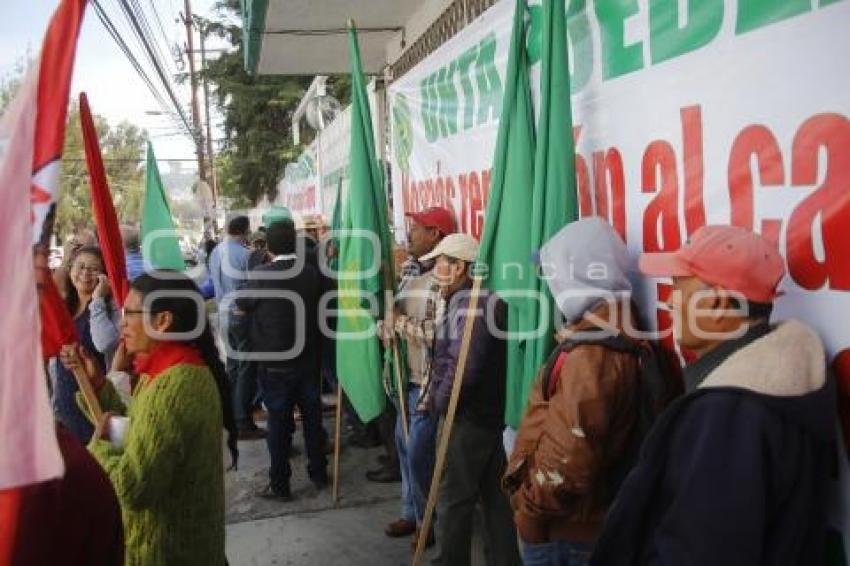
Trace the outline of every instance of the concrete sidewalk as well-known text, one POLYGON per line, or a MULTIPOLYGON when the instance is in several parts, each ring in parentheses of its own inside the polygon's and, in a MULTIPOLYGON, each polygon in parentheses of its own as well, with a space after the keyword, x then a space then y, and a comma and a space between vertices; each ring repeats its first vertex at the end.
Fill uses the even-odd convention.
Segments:
MULTIPOLYGON (((383 534, 385 526, 399 517, 401 483, 379 484, 366 481, 365 472, 376 467, 382 448, 364 449, 346 446, 344 434, 340 473, 340 502, 334 507, 330 488, 317 491, 307 477, 304 445, 299 421, 293 443, 301 452, 291 460, 293 471, 291 486, 295 501, 284 503, 260 499, 253 494, 268 483, 268 455, 265 441, 239 442, 240 461, 239 470, 225 475, 227 536, 227 556, 231 565, 360 565, 369 566, 410 564, 410 538, 392 539, 383 534)), ((325 420, 325 430, 333 437, 333 418, 330 414, 325 420)), ((332 455, 328 455, 328 471, 332 472, 332 455)))

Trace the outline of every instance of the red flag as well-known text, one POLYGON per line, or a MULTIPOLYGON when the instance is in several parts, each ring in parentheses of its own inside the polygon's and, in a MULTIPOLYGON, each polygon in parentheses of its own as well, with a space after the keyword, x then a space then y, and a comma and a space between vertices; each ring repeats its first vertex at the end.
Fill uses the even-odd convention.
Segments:
POLYGON ((47 360, 58 355, 62 346, 74 343, 79 340, 73 321, 52 277, 48 271, 39 283, 39 298, 41 321, 41 335, 42 357, 47 360))
POLYGON ((80 115, 87 163, 92 191, 91 199, 100 247, 103 253, 106 271, 117 303, 122 306, 129 289, 123 246, 117 218, 106 177, 96 131, 86 94, 80 93, 80 115))
POLYGON ((21 490, 18 488, 6 490, 0 490, 0 525, 4 525, 0 532, 0 565, 4 565, 11 564, 17 532, 17 517, 21 502, 21 490))
POLYGON ((44 233, 44 222, 57 200, 62 151, 64 144, 68 100, 77 41, 87 0, 63 0, 53 15, 42 46, 37 99, 37 108, 35 128, 35 143, 32 156, 32 185, 31 189, 33 244, 50 236, 44 233))

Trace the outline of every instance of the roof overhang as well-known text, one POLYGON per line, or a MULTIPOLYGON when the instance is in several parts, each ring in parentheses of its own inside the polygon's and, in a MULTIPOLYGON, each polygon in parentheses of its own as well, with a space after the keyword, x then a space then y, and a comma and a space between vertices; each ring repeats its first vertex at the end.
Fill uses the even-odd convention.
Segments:
POLYGON ((347 23, 350 18, 354 20, 358 33, 363 69, 366 74, 380 74, 386 64, 386 45, 400 33, 422 0, 242 0, 243 44, 246 70, 254 74, 303 75, 348 73, 350 69, 348 52, 347 23))

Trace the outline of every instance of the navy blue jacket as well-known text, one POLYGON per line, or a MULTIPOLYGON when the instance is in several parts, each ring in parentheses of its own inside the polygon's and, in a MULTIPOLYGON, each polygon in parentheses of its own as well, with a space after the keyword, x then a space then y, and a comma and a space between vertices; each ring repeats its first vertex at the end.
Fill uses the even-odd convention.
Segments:
POLYGON ((827 379, 825 354, 818 338, 803 324, 792 321, 772 330, 766 326, 753 328, 741 339, 728 342, 686 369, 685 378, 692 391, 674 403, 660 418, 644 444, 639 461, 627 479, 609 512, 590 564, 594 566, 658 565, 671 566, 696 566, 823 565, 827 510, 827 494, 835 453, 835 401, 833 384, 827 379))

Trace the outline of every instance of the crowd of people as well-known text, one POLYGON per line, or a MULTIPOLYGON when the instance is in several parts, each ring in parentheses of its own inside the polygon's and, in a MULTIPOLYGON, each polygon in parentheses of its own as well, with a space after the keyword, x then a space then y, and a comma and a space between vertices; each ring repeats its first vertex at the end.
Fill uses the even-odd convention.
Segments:
MULTIPOLYGON (((617 231, 597 217, 569 223, 542 247, 536 259, 560 319, 553 349, 539 371, 518 429, 506 427, 507 376, 517 350, 508 347, 517 312, 510 299, 485 288, 473 292, 478 243, 458 231, 452 211, 436 206, 408 216, 407 245, 397 266, 398 292, 377 330, 385 349, 402 345, 403 396, 390 395, 387 411, 373 423, 361 423, 348 405, 352 445, 385 446, 378 469, 365 471, 367 481, 400 483, 400 516, 385 528, 385 535, 437 547, 435 564, 470 565, 474 532, 480 532, 488 563, 498 565, 791 565, 824 563, 827 489, 834 464, 836 403, 822 342, 813 330, 795 319, 772 325, 771 316, 785 264, 773 245, 748 230, 726 226, 704 226, 677 252, 642 255, 638 265, 642 276, 672 278, 671 308, 679 351, 689 361, 681 372, 678 354, 662 347, 645 322, 633 261, 617 231), (426 504, 456 377, 462 381, 439 488, 435 528, 425 529, 426 504), (464 343, 464 326, 471 316, 469 342, 464 343)), ((291 218, 270 218, 254 233, 246 216, 230 219, 222 242, 205 249, 208 277, 196 282, 179 272, 144 269, 137 230, 122 228, 131 289, 120 309, 112 296, 102 256, 93 239, 75 238, 65 265, 53 272, 79 338, 48 363, 51 396, 68 474, 53 487, 28 489, 24 506, 32 520, 20 530, 29 556, 50 552, 36 523, 45 509, 64 509, 51 503, 85 489, 90 524, 56 525, 75 532, 62 546, 62 564, 225 564, 223 432, 232 468, 238 464, 238 441, 266 440, 269 458, 268 482, 256 496, 290 502, 292 440, 300 414, 309 479, 318 491, 328 486, 327 456, 332 446, 323 424, 322 389, 335 387, 333 341, 321 328, 331 326, 322 296, 336 287, 327 264, 334 258, 334 239, 314 225, 300 230, 291 218), (96 419, 78 388, 77 375, 86 375, 104 413, 96 419), (215 303, 214 324, 208 320, 204 297, 215 303)))

